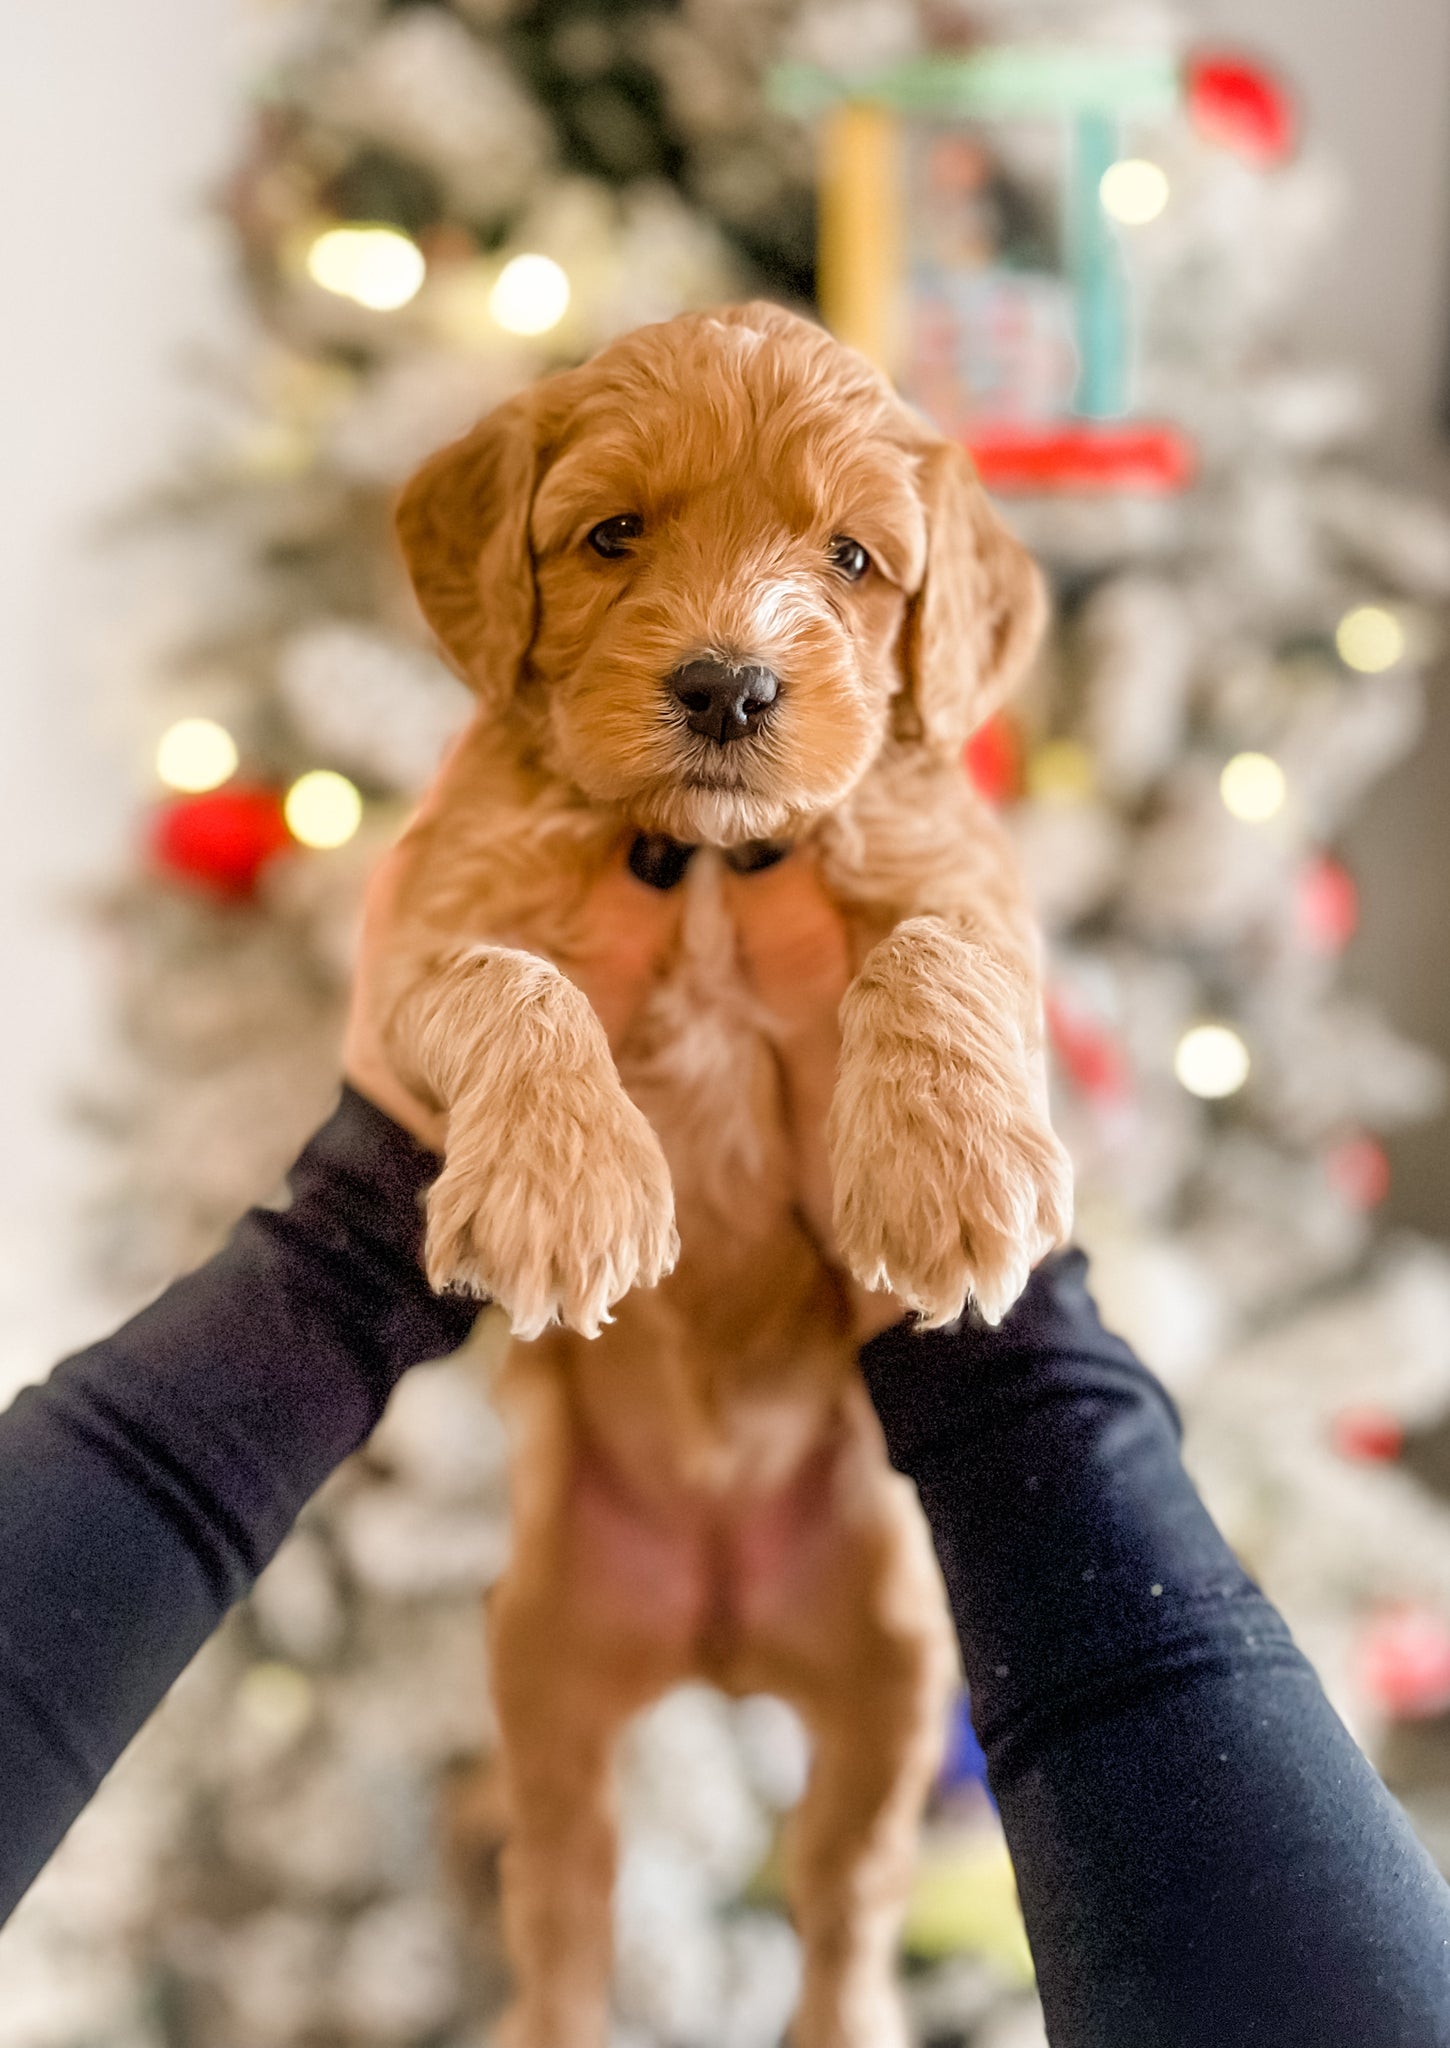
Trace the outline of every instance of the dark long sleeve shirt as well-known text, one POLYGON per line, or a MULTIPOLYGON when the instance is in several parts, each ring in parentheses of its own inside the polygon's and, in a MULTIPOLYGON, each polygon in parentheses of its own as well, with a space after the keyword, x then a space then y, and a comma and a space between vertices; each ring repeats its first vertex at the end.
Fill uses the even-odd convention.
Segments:
POLYGON ((1086 1259, 1072 1252, 1048 1261, 999 1329, 920 1334, 898 1326, 867 1345, 862 1363, 894 1463, 917 1482, 945 1575, 980 1737, 1014 1863, 1052 2048, 1450 2048, 1450 1891, 1332 1708, 1277 1612, 1242 1570, 1193 1489, 1179 1458, 1179 1421, 1169 1397, 1123 1342, 1104 1331, 1086 1286, 1086 1259))
POLYGON ((232 1604, 247 1592, 312 1494, 379 1421, 390 1392, 407 1366, 454 1351, 469 1332, 477 1306, 432 1295, 421 1272, 421 1196, 440 1164, 361 1097, 347 1090, 338 1111, 309 1144, 290 1175, 291 1207, 249 1212, 221 1252, 109 1337, 62 1363, 43 1385, 24 1390, 0 1420, 0 1920, 7 1915, 125 1746, 232 1604))
MULTIPOLYGON (((1079 1254, 1048 1261, 999 1331, 889 1332, 867 1345, 862 1364, 895 1462, 919 1484, 951 1596, 979 1726, 1020 1887, 1054 2048, 1450 2048, 1450 1893, 1329 1706, 1278 1616, 1242 1573, 1182 1472, 1173 1408, 1150 1374, 1097 1321, 1079 1254)), ((420 1198, 438 1162, 351 1091, 294 1168, 290 1209, 251 1212, 219 1255, 106 1340, 69 1359, 0 1418, 0 1917, 19 1898, 123 1747, 211 1630, 267 1563, 309 1495, 374 1426, 401 1371, 464 1340, 473 1309, 431 1296, 419 1266, 420 1198)))

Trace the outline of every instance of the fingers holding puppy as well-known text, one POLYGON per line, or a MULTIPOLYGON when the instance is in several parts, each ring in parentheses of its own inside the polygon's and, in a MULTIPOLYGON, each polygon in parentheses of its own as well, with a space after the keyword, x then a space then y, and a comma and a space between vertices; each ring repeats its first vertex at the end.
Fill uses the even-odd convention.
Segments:
MULTIPOLYGON (((344 1070, 351 1085, 432 1150, 443 1152, 447 1119, 434 1101, 431 1105, 403 1078, 391 1019, 397 1003, 398 955, 411 921, 404 895, 432 817, 439 809, 446 776, 442 774, 406 835, 379 861, 366 889, 343 1053, 344 1070)), ((570 961, 571 978, 584 990, 612 1043, 624 1034, 653 989, 662 965, 676 942, 681 908, 677 899, 646 888, 627 871, 627 836, 611 853, 592 888, 579 920, 583 939, 570 961)))
POLYGON ((537 955, 486 945, 457 961, 420 1002, 411 1019, 417 1065, 430 1093, 449 1103, 446 1166, 429 1194, 426 1263, 431 1284, 488 1298, 506 1309, 516 1336, 531 1338, 556 1321, 589 1337, 597 1335, 614 1304, 634 1287, 652 1287, 672 1269, 679 1252, 669 1172, 659 1141, 617 1077, 603 1026, 580 987, 537 955))
POLYGON ((969 1300, 995 1325, 1018 1298, 1034 1265, 1066 1237, 1071 1222, 1071 1170, 1066 1153, 1043 1115, 1034 1046, 1012 1020, 1024 1015, 1025 992, 1013 964, 950 931, 940 919, 910 919, 874 949, 842 1004, 842 1062, 827 1133, 834 1167, 836 1239, 847 1265, 863 1286, 891 1291, 933 1327, 955 1320, 969 1300))

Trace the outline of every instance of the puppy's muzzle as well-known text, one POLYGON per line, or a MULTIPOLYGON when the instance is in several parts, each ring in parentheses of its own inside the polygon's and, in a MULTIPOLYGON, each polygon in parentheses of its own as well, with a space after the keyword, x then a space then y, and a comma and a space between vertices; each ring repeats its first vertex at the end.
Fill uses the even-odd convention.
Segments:
POLYGON ((708 657, 692 660, 673 672, 668 685, 685 712, 689 730, 722 745, 755 733, 779 696, 779 680, 771 670, 759 665, 736 666, 708 657))

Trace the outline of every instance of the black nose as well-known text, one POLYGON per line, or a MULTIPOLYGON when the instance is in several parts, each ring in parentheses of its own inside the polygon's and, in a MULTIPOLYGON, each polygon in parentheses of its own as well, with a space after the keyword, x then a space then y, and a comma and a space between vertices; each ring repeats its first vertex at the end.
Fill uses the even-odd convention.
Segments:
POLYGON ((686 662, 670 678, 671 690, 685 711, 690 730, 722 745, 755 732, 780 692, 778 678, 762 666, 734 666, 709 657, 686 662))

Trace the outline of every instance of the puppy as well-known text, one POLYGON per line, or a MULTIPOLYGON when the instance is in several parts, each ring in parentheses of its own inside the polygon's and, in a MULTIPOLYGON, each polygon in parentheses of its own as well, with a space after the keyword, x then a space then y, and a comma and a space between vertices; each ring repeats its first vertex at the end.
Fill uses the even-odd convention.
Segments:
POLYGON ((930 1326, 951 1322, 969 1302, 995 1322, 1070 1224, 1070 1168, 1047 1120, 1034 936, 1000 831, 968 789, 960 749, 1030 658, 1045 608, 1035 568, 993 515, 963 453, 930 431, 866 362, 783 309, 757 303, 643 329, 506 404, 427 463, 402 493, 397 528, 422 611, 480 701, 429 816, 407 840, 385 1034, 401 1072, 447 1119, 446 1160, 427 1214, 430 1279, 500 1303, 518 1336, 500 1385, 514 1431, 512 1561, 489 1607, 492 1665, 510 1829, 502 1881, 517 1991, 505 2034, 512 2048, 596 2048, 606 2037, 610 1965, 611 1753, 622 1723, 668 1686, 691 1678, 792 1700, 814 1738, 811 1781, 794 1822, 789 1884, 805 1959, 798 2048, 886 2048, 905 2039, 892 1982, 894 1945, 954 1661, 942 1593, 914 1496, 890 1470, 855 1367, 849 1287, 888 1289, 930 1326), (835 1230, 811 1227, 787 1127, 774 1020, 741 974, 721 866, 748 871, 786 852, 812 861, 842 915, 854 957, 829 1127, 835 1230), (640 1016, 614 1047, 569 973, 589 943, 580 905, 624 842, 642 879, 680 889, 679 937, 640 1016))

